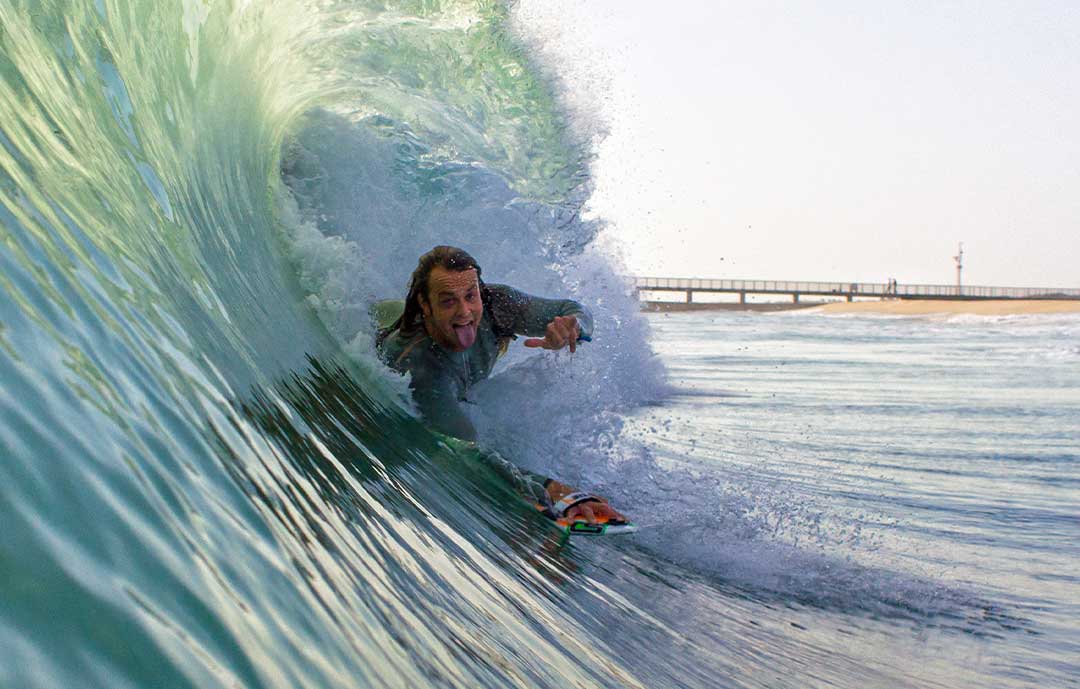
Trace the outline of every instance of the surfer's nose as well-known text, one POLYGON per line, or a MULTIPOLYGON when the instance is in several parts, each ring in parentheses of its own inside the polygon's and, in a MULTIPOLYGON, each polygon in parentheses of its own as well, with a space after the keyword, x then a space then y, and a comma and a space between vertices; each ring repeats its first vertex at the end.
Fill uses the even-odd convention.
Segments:
POLYGON ((462 319, 470 315, 470 311, 467 303, 463 300, 459 300, 456 304, 453 316, 457 320, 462 319))

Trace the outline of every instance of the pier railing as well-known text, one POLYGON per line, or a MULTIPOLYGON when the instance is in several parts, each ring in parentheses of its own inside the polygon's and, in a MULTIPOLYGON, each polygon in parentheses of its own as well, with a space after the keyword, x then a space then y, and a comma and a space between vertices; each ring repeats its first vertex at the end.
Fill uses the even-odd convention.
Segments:
POLYGON ((788 281, 647 277, 638 277, 634 279, 637 291, 685 291, 689 303, 694 292, 737 293, 744 301, 746 294, 790 294, 796 302, 801 295, 846 297, 849 301, 856 297, 873 297, 909 299, 979 300, 984 299, 1080 299, 1080 288, 1050 288, 940 285, 895 283, 788 281))

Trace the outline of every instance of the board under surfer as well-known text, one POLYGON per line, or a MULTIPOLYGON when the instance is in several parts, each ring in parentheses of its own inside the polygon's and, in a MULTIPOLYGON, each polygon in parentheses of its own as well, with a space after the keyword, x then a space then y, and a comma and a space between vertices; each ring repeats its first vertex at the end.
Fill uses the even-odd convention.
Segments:
MULTIPOLYGON (((483 283, 479 264, 464 249, 439 245, 421 256, 410 280, 408 293, 398 318, 378 331, 377 343, 382 360, 397 372, 411 374, 410 387, 415 401, 426 422, 439 432, 468 441, 476 441, 476 431, 459 403, 466 400, 470 386, 489 376, 497 360, 519 334, 529 337, 523 343, 526 347, 575 351, 579 343, 591 339, 593 320, 586 307, 574 301, 537 298, 508 286, 483 283)), ((558 481, 528 472, 491 452, 486 459, 551 517, 570 522, 584 520, 587 524, 627 521, 603 499, 589 493, 580 493, 558 481)))

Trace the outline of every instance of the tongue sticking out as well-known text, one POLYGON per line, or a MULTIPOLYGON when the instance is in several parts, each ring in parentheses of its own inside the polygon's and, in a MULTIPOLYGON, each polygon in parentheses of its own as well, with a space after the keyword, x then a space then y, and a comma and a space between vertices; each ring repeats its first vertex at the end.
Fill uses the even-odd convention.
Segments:
POLYGON ((466 349, 472 346, 476 338, 476 327, 472 324, 459 326, 457 325, 453 326, 460 347, 466 349))

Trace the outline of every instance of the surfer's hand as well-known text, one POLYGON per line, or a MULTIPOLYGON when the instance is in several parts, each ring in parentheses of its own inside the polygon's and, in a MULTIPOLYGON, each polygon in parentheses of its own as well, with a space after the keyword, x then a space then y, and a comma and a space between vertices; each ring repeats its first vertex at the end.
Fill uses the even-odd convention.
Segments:
POLYGON ((536 348, 540 347, 552 350, 558 350, 569 345, 571 353, 576 352, 576 345, 581 332, 575 316, 558 316, 546 326, 545 338, 532 338, 524 340, 523 344, 527 347, 536 348))
POLYGON ((583 519, 591 524, 595 524, 598 517, 604 517, 609 520, 626 521, 626 518, 617 512, 608 504, 606 500, 587 500, 579 505, 575 505, 566 511, 566 518, 572 521, 576 519, 583 519))
MULTIPOLYGON (((603 497, 585 501, 571 508, 565 513, 564 517, 572 521, 576 519, 582 519, 590 523, 596 523, 599 517, 605 517, 609 520, 619 520, 626 521, 625 517, 613 509, 603 497)), ((575 491, 572 487, 551 478, 546 484, 546 490, 552 502, 556 502, 566 495, 575 491)))

